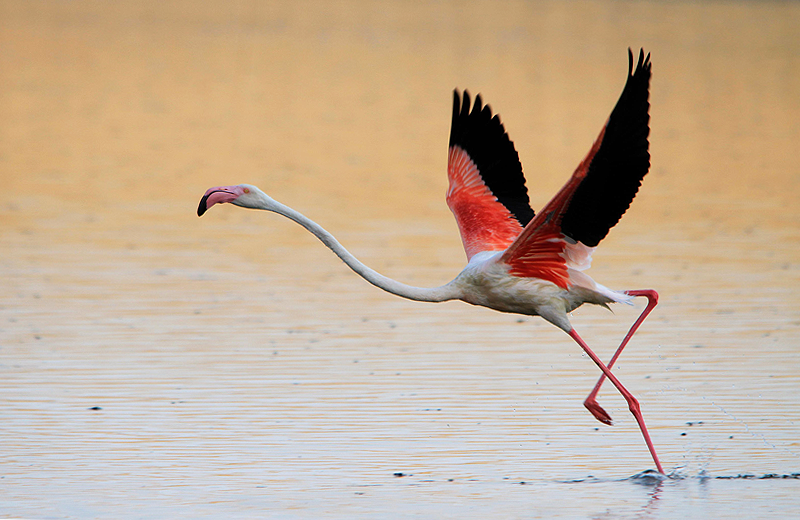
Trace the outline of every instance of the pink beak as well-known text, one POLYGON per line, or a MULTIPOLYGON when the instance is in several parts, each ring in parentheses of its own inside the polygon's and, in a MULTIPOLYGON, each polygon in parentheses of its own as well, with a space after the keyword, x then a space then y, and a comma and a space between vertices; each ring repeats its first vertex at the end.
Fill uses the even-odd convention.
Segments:
POLYGON ((241 187, 237 186, 222 186, 211 188, 206 191, 199 204, 197 212, 198 216, 201 216, 214 205, 220 203, 231 203, 244 193, 241 187))

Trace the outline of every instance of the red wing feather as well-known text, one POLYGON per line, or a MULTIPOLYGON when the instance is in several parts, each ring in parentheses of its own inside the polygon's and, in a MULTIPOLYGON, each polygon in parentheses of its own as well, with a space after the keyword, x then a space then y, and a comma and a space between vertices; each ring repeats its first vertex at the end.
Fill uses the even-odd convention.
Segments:
POLYGON ((456 219, 468 259, 482 251, 498 251, 506 249, 520 234, 523 228, 510 212, 497 198, 486 185, 477 167, 466 151, 455 145, 450 147, 448 163, 449 187, 446 200, 456 219))
POLYGON ((561 219, 572 198, 573 194, 586 176, 589 167, 603 140, 605 127, 599 135, 587 156, 580 164, 569 180, 529 224, 508 248, 500 260, 509 265, 511 274, 522 277, 534 277, 550 281, 563 288, 567 289, 570 285, 566 259, 564 253, 565 248, 569 245, 561 229, 561 219))

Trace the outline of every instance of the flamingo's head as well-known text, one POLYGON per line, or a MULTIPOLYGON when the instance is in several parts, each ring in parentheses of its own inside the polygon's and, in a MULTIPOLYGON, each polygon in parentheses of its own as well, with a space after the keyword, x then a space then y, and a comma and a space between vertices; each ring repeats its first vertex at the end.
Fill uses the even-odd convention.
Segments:
POLYGON ((255 186, 244 184, 240 185, 215 187, 208 189, 200 201, 197 212, 198 216, 201 216, 214 205, 220 203, 230 203, 244 207, 254 208, 260 199, 266 196, 255 186))

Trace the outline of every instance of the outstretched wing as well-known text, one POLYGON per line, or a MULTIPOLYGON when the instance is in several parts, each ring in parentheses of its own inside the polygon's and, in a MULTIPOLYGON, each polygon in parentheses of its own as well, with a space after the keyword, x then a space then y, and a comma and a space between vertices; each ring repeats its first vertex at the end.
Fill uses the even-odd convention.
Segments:
POLYGON ((466 90, 463 94, 463 102, 455 89, 449 149, 448 166, 449 187, 446 200, 457 222, 468 259, 482 251, 498 251, 506 249, 519 235, 535 214, 530 206, 521 164, 517 153, 498 116, 492 116, 489 106, 483 106, 479 94, 470 112, 470 96, 466 90))
POLYGON ((574 283, 567 269, 581 270, 588 267, 592 251, 627 210, 650 167, 649 142, 649 85, 651 74, 650 54, 645 57, 642 49, 634 72, 633 56, 629 48, 629 68, 627 82, 613 111, 588 154, 565 185, 505 252, 500 260, 507 262, 513 275, 546 279, 564 288, 574 283))

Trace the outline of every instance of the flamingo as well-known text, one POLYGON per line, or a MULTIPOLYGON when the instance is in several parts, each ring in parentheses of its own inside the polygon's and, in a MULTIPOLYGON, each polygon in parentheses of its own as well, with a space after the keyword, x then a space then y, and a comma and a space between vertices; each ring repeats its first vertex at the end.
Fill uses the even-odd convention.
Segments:
POLYGON ((590 266, 592 253, 629 207, 650 167, 649 142, 649 86, 651 74, 650 54, 640 50, 635 70, 632 51, 628 49, 628 77, 620 97, 590 150, 566 183, 537 215, 531 208, 519 157, 500 120, 477 94, 473 105, 468 92, 455 90, 449 143, 447 204, 456 218, 468 264, 451 282, 433 289, 410 286, 379 274, 359 261, 326 230, 302 214, 269 197, 257 187, 247 184, 208 188, 198 205, 198 217, 219 202, 274 212, 295 221, 317 237, 351 269, 374 286, 406 299, 427 302, 458 300, 503 312, 541 317, 567 333, 603 372, 583 404, 598 421, 611 425, 611 416, 597 403, 596 396, 605 379, 610 380, 627 402, 659 473, 664 473, 641 412, 639 402, 610 370, 642 322, 658 303, 658 293, 652 289, 615 291, 595 282, 584 271, 590 266), (629 303, 636 297, 645 297, 648 303, 606 365, 570 325, 568 313, 585 303, 607 307, 611 303, 629 303))

